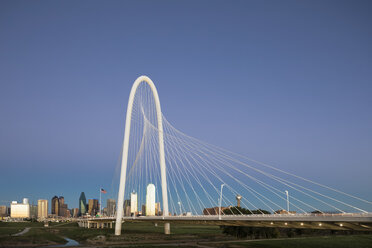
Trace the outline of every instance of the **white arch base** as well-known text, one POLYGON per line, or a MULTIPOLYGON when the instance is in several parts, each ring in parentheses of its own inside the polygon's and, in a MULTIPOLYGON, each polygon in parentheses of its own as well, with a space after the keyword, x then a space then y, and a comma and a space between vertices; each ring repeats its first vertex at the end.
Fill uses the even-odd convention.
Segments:
MULTIPOLYGON (((117 206, 117 212, 115 228, 115 235, 121 235, 123 212, 126 177, 127 164, 128 158, 129 140, 130 136, 131 120, 133 104, 136 91, 140 83, 144 82, 148 84, 152 91, 155 102, 156 107, 158 127, 159 141, 159 158, 161 174, 162 195, 163 199, 163 216, 169 216, 167 191, 166 170, 164 148, 164 140, 163 133, 162 116, 159 97, 155 86, 151 79, 146 76, 139 76, 135 81, 132 87, 129 98, 128 103, 125 128, 123 147, 122 153, 120 181, 119 188, 117 206)), ((165 223, 164 228, 165 234, 170 234, 170 223, 165 223)))

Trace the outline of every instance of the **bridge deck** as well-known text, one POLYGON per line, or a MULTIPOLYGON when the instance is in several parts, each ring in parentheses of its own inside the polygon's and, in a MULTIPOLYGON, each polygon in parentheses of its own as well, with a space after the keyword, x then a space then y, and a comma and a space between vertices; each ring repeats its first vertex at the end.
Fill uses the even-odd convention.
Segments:
MULTIPOLYGON (((249 215, 226 215, 220 217, 216 215, 183 216, 150 216, 128 217, 124 217, 122 221, 129 222, 146 222, 159 223, 163 222, 174 223, 197 224, 212 225, 250 226, 255 227, 274 227, 297 228, 325 229, 340 230, 351 230, 372 231, 372 213, 366 214, 295 214, 249 215)), ((98 218, 80 219, 79 222, 83 222, 87 221, 94 222, 106 222, 115 221, 115 217, 102 217, 98 218)))

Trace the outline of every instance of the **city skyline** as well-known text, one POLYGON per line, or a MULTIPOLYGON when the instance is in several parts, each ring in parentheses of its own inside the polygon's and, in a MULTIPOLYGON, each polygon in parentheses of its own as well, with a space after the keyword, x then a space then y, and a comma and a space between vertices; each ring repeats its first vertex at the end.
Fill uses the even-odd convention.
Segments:
POLYGON ((0 0, 0 247, 115 247, 124 246, 251 247, 363 247, 372 245, 372 151, 372 0, 265 0, 185 0, 181 1, 163 0, 88 0, 0 0))

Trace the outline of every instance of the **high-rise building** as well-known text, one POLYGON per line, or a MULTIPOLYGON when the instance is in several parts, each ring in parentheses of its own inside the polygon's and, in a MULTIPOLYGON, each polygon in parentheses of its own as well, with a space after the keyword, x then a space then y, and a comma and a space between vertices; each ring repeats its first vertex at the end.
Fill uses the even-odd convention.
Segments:
POLYGON ((51 212, 52 214, 57 216, 68 217, 67 210, 68 210, 68 206, 64 201, 64 197, 62 196, 59 197, 55 196, 52 199, 51 212))
POLYGON ((115 216, 116 203, 115 199, 107 199, 107 215, 110 216, 115 216))
POLYGON ((62 196, 60 196, 58 200, 59 207, 57 208, 59 209, 58 216, 66 217, 67 206, 68 205, 64 203, 64 197, 62 196))
POLYGON ((87 206, 86 200, 85 193, 83 192, 82 191, 79 199, 79 216, 85 215, 87 212, 87 211, 86 204, 87 206))
POLYGON ((128 199, 124 201, 124 216, 131 216, 131 201, 128 199))
POLYGON ((160 216, 161 214, 160 202, 157 202, 155 205, 155 215, 160 216))
POLYGON ((133 192, 131 194, 131 213, 134 215, 136 215, 138 211, 138 202, 137 193, 133 192))
POLYGON ((0 217, 6 217, 7 215, 7 206, 3 205, 4 206, 0 206, 0 217))
POLYGON ((24 198, 22 203, 17 203, 17 201, 12 201, 11 206, 11 217, 14 218, 30 218, 30 205, 27 198, 24 198))
POLYGON ((99 203, 98 199, 89 199, 88 202, 89 205, 88 212, 89 215, 94 216, 98 213, 99 213, 99 203))
POLYGON ((146 206, 147 205, 143 204, 141 209, 142 211, 141 210, 141 215, 144 216, 146 215, 146 206))
POLYGON ((72 216, 73 218, 77 218, 79 214, 79 208, 73 208, 72 211, 72 216))
POLYGON ((146 216, 154 216, 155 214, 155 185, 153 184, 148 184, 147 188, 146 197, 146 216))
POLYGON ((37 216, 39 220, 42 220, 47 218, 48 216, 48 200, 40 199, 38 201, 38 212, 37 216))
POLYGON ((38 206, 36 205, 30 204, 30 218, 35 219, 37 219, 38 213, 38 206))
POLYGON ((54 196, 52 199, 51 210, 51 214, 56 215, 58 216, 59 214, 59 201, 58 196, 54 196))

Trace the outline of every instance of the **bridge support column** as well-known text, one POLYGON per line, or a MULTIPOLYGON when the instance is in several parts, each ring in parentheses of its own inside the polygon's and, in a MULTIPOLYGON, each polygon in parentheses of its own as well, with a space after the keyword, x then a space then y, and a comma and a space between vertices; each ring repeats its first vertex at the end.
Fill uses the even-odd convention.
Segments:
POLYGON ((165 223, 164 226, 164 233, 168 235, 170 234, 170 223, 165 223))

